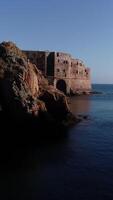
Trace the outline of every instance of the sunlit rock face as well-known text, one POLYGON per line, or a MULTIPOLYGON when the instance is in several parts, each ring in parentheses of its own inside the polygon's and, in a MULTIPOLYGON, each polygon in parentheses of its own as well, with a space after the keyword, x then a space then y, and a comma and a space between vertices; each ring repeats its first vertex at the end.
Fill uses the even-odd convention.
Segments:
POLYGON ((0 44, 0 79, 1 99, 1 103, 4 109, 6 109, 10 112, 17 114, 30 113, 32 113, 32 107, 36 109, 39 109, 39 104, 36 100, 36 99, 39 94, 39 84, 40 74, 34 64, 28 62, 27 57, 22 53, 20 49, 16 47, 16 45, 11 42, 4 42, 0 44))
POLYGON ((69 122, 74 121, 75 117, 70 113, 67 102, 66 96, 61 92, 48 84, 48 81, 44 77, 38 68, 28 60, 26 56, 14 43, 10 42, 2 42, 0 45, 0 103, 4 112, 9 115, 19 119, 30 117, 34 117, 38 120, 40 117, 43 122, 43 120, 62 124, 62 123, 66 124, 65 119, 69 122))

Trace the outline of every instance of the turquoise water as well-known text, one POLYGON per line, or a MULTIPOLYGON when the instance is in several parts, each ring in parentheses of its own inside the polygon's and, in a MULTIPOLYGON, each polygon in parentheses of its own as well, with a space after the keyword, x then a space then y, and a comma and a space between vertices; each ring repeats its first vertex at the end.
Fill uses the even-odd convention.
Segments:
POLYGON ((103 92, 102 94, 87 96, 75 97, 71 98, 71 102, 70 106, 73 113, 76 114, 88 114, 88 119, 82 122, 71 129, 66 137, 61 140, 55 142, 49 140, 44 143, 39 145, 36 147, 31 147, 29 149, 22 148, 18 149, 18 152, 14 153, 13 161, 8 163, 7 167, 2 169, 1 172, 0 186, 1 190, 1 199, 12 199, 55 200, 61 199, 62 200, 102 200, 113 200, 113 85, 93 85, 94 90, 103 92), (22 157, 24 151, 24 156, 22 157))

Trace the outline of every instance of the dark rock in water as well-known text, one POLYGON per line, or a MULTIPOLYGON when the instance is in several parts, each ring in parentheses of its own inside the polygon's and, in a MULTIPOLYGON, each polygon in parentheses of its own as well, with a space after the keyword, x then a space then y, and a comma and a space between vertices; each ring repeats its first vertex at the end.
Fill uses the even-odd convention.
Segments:
POLYGON ((2 108, 4 114, 7 118, 15 120, 17 124, 21 123, 26 122, 28 128, 32 123, 36 128, 38 125, 56 127, 62 126, 67 127, 81 120, 73 116, 69 109, 66 97, 63 93, 56 89, 52 86, 48 85, 48 82, 34 64, 30 63, 25 54, 18 48, 17 48, 15 44, 11 42, 4 42, 0 44, 0 104, 2 108))
POLYGON ((83 119, 88 119, 90 117, 87 115, 83 115, 79 114, 78 117, 78 118, 83 119))

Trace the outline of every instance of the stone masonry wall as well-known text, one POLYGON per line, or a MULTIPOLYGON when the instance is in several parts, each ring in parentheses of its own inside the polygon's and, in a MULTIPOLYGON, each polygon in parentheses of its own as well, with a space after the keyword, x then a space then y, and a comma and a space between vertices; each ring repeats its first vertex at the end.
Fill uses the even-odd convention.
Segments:
POLYGON ((91 90, 91 86, 90 73, 90 69, 85 67, 84 63, 81 61, 77 59, 72 59, 70 74, 70 80, 71 78, 70 87, 73 92, 79 92, 79 93, 83 92, 87 92, 91 90))
POLYGON ((48 79, 49 83, 54 85, 54 87, 62 90, 63 91, 66 93, 89 93, 91 90, 91 86, 90 69, 85 66, 82 60, 72 58, 70 54, 59 52, 39 51, 24 51, 27 55, 30 60, 39 68, 48 79), (65 91, 64 91, 64 87, 65 87, 65 91))
POLYGON ((47 60, 46 59, 47 55, 46 57, 46 52, 44 51, 24 51, 24 54, 25 52, 27 56, 30 61, 37 66, 38 66, 38 69, 42 71, 45 76, 46 74, 46 64, 47 66, 46 62, 47 60))

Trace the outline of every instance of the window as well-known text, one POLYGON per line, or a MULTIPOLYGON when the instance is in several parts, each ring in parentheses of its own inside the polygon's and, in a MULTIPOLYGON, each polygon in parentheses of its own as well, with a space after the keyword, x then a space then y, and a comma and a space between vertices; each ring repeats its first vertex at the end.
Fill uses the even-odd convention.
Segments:
POLYGON ((57 68, 57 72, 60 72, 60 69, 57 68))
POLYGON ((68 64, 68 61, 66 60, 63 61, 64 64, 68 64))
POLYGON ((57 53, 57 57, 59 57, 59 53, 57 53))

